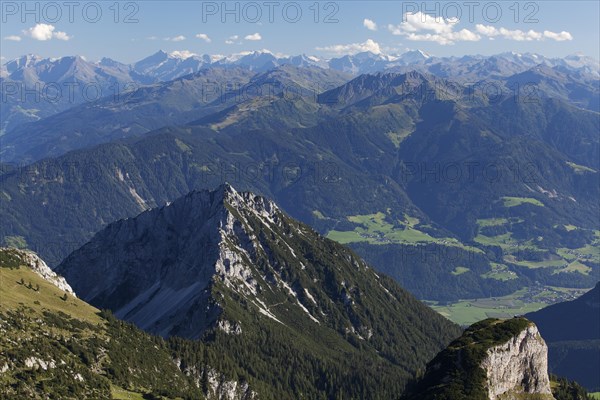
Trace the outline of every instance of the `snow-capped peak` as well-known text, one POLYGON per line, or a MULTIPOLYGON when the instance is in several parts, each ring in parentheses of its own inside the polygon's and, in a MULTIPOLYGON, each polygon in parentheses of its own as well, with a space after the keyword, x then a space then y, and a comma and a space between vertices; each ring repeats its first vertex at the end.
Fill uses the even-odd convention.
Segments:
POLYGON ((198 54, 191 52, 187 50, 183 50, 179 51, 173 51, 167 55, 171 58, 174 58, 184 60, 192 57, 196 57, 199 55, 198 54))

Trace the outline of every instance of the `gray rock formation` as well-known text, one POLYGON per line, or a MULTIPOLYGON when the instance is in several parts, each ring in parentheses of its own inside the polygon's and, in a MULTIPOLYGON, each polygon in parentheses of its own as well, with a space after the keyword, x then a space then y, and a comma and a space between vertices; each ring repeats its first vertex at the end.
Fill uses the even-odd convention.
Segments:
POLYGON ((482 363, 482 368, 486 371, 488 383, 489 399, 494 400, 522 399, 524 394, 537 394, 539 399, 554 399, 551 392, 550 383, 548 375, 548 349, 536 326, 532 324, 506 343, 492 347, 487 350, 487 356, 482 363))
POLYGON ((177 335, 196 339, 208 328, 216 325, 222 308, 210 295, 212 282, 218 280, 244 294, 256 294, 256 281, 250 269, 252 254, 256 254, 256 243, 245 231, 241 221, 250 215, 259 218, 266 224, 272 223, 277 207, 269 202, 254 205, 253 195, 237 193, 231 186, 223 186, 215 192, 195 192, 165 207, 149 211, 112 225, 98 234, 94 240, 67 258, 58 270, 64 269, 65 275, 84 294, 84 299, 96 305, 113 309, 117 317, 133 322, 142 329, 164 336, 177 335), (95 268, 88 268, 80 263, 82 259, 91 260, 95 268))
POLYGON ((423 378, 406 395, 403 400, 525 400, 555 400, 552 393, 548 373, 548 349, 535 324, 523 317, 503 320, 490 318, 477 322, 466 329, 460 337, 455 340, 429 363, 423 378))

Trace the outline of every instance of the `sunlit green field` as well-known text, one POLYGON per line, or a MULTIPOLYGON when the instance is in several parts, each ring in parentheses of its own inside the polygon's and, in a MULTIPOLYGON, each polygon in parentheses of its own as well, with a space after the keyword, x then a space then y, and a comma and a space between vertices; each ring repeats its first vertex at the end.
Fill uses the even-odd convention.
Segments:
POLYGON ((347 220, 356 224, 356 229, 349 231, 344 231, 332 230, 326 236, 331 239, 340 243, 345 244, 356 242, 367 242, 370 244, 403 244, 426 243, 435 243, 450 246, 456 246, 476 252, 482 251, 474 247, 464 245, 456 239, 452 238, 435 238, 423 231, 419 230, 417 226, 420 222, 418 218, 405 215, 403 221, 399 221, 394 225, 386 220, 386 214, 382 212, 373 214, 349 216, 347 220))
POLYGON ((462 326, 467 326, 484 319, 489 318, 509 318, 517 315, 521 315, 542 309, 555 301, 560 301, 560 296, 567 294, 571 296, 578 297, 590 289, 574 289, 551 287, 544 287, 533 293, 527 289, 520 290, 510 295, 501 297, 462 300, 454 303, 444 304, 434 301, 426 301, 424 302, 438 312, 454 322, 462 326))
POLYGON ((142 400, 144 399, 142 394, 131 392, 113 385, 111 385, 111 395, 113 399, 120 400, 142 400))
POLYGON ((505 207, 513 207, 518 206, 524 204, 530 204, 542 207, 545 205, 538 200, 533 198, 519 197, 502 197, 503 202, 505 207))

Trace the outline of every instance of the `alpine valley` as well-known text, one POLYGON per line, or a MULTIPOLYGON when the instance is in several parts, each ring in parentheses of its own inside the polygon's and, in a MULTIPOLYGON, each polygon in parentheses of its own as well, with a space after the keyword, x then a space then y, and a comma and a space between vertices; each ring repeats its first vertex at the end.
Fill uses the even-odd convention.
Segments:
POLYGON ((77 56, 50 58, 29 55, 5 62, 1 67, 0 186, 0 397, 8 399, 189 399, 228 400, 272 399, 493 400, 509 399, 588 400, 588 392, 600 391, 599 283, 600 273, 600 69, 598 61, 580 54, 555 59, 536 54, 503 53, 492 56, 437 57, 417 50, 394 56, 366 52, 326 59, 307 55, 283 56, 265 50, 225 56, 160 51, 130 65, 106 58, 96 62, 77 56))

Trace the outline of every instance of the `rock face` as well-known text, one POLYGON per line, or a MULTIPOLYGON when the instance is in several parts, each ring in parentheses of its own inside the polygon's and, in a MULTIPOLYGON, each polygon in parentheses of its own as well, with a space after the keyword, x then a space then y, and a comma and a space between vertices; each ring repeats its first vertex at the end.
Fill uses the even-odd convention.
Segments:
POLYGON ((530 325, 506 343, 488 349, 486 357, 481 365, 486 372, 490 400, 507 399, 520 394, 530 394, 547 395, 547 399, 553 399, 548 374, 548 349, 536 326, 530 325))
POLYGON ((7 251, 18 257, 23 263, 25 265, 31 269, 45 280, 51 283, 63 291, 75 296, 75 293, 71 287, 64 278, 51 270, 43 260, 34 253, 30 251, 10 248, 0 248, 0 251, 7 251))
POLYGON ((547 347, 534 323, 524 318, 514 318, 509 320, 487 319, 479 322, 466 329, 462 336, 451 343, 448 347, 429 362, 424 376, 404 398, 406 400, 455 400, 459 399, 478 400, 553 400, 548 373, 547 347))
POLYGON ((110 308, 118 317, 132 322, 144 330, 164 336, 176 335, 189 338, 198 338, 208 328, 216 324, 222 308, 209 293, 213 283, 217 280, 245 295, 256 294, 257 282, 249 266, 260 249, 244 228, 241 219, 253 216, 269 224, 277 222, 278 208, 273 204, 249 194, 239 194, 232 187, 224 185, 214 192, 193 192, 169 205, 142 213, 137 217, 117 222, 101 232, 89 243, 66 259, 56 270, 63 271, 68 280, 74 284, 85 300, 99 307, 110 308), (237 218, 231 210, 236 210, 237 218))

